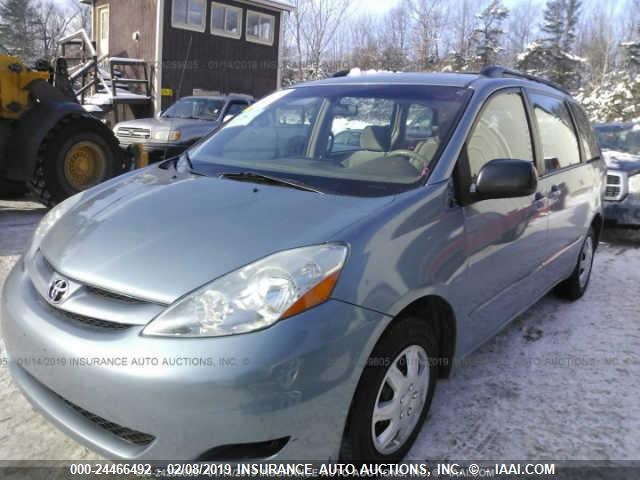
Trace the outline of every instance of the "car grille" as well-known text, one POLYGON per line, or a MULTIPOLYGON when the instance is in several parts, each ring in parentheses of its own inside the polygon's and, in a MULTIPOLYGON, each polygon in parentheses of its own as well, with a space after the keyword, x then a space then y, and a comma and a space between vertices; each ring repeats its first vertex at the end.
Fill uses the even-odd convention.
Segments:
POLYGON ((112 292, 89 286, 85 287, 89 293, 106 298, 129 303, 141 303, 140 300, 112 292))
POLYGON ((106 330, 125 330, 131 328, 133 325, 111 322, 88 317, 71 312, 59 309, 54 309, 57 313, 72 321, 83 325, 106 330))
POLYGON ((145 325, 165 308, 165 305, 131 297, 127 295, 80 283, 58 274, 39 249, 32 259, 27 260, 27 268, 31 283, 35 290, 42 305, 61 321, 67 321, 76 325, 111 332, 122 331, 136 326, 145 325), (69 286, 70 295, 59 304, 55 304, 48 300, 50 286, 56 278, 66 280, 69 286))
POLYGON ((146 139, 150 139, 150 129, 143 128, 125 127, 120 127, 117 129, 116 136, 123 138, 146 139))
POLYGON ((622 174, 615 172, 608 172, 606 179, 606 184, 605 188, 604 199, 608 201, 620 201, 624 197, 625 193, 623 178, 622 174))
POLYGON ((64 398, 54 392, 51 392, 75 411, 100 428, 116 436, 126 442, 136 445, 149 445, 155 438, 154 436, 125 427, 105 419, 76 405, 64 398))

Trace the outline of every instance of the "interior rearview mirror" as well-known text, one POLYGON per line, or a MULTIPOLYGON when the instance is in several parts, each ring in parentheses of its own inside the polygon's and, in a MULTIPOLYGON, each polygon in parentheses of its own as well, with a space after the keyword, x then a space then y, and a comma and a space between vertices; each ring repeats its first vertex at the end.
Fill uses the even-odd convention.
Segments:
POLYGON ((478 200, 491 199, 521 197, 531 195, 537 191, 537 172, 532 161, 513 159, 497 159, 491 161, 484 165, 480 171, 476 182, 472 187, 471 193, 474 199, 478 200))
POLYGON ((354 104, 348 103, 338 103, 333 106, 333 116, 346 117, 348 118, 357 116, 359 112, 358 106, 354 104))

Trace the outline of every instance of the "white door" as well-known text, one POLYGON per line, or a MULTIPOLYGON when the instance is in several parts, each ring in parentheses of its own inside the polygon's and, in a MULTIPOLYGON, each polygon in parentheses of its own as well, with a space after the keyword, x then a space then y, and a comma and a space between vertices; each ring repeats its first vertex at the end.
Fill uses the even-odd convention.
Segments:
POLYGON ((109 5, 97 7, 97 33, 96 37, 98 58, 109 54, 109 5))

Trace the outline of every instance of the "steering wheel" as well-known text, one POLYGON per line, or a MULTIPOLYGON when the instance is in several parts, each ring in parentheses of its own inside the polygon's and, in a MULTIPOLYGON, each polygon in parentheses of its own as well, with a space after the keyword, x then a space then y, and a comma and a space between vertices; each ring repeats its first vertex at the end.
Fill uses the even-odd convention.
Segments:
POLYGON ((396 149, 398 150, 393 150, 387 153, 388 157, 397 155, 402 156, 406 156, 416 160, 420 162, 421 164, 426 165, 428 164, 428 159, 423 156, 412 150, 406 149, 396 149))

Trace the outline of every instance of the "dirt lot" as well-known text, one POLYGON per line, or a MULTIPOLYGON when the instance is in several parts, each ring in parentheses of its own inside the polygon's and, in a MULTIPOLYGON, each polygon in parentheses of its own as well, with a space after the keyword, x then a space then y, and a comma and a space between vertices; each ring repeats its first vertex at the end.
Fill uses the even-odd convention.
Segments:
MULTIPOLYGON (((439 383, 430 416, 407 459, 506 459, 640 459, 640 312, 640 233, 618 231, 607 234, 596 258, 591 286, 584 299, 571 305, 549 295, 515 321, 502 333, 469 358, 453 379, 439 383)), ((99 458, 52 427, 34 411, 12 383, 7 368, 0 368, 0 459, 55 459, 76 460, 99 458)), ((0 288, 11 267, 25 248, 32 232, 44 210, 34 203, 0 201, 0 288)), ((0 331, 0 357, 5 355, 0 331)))

